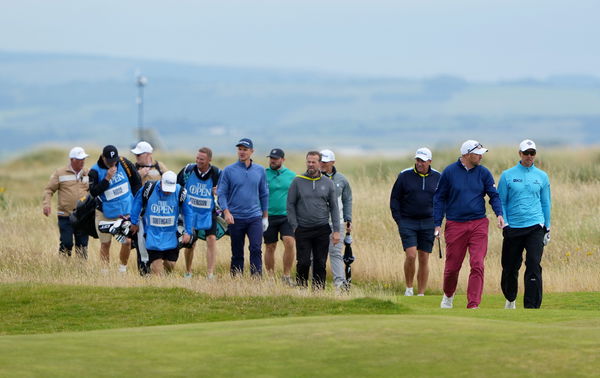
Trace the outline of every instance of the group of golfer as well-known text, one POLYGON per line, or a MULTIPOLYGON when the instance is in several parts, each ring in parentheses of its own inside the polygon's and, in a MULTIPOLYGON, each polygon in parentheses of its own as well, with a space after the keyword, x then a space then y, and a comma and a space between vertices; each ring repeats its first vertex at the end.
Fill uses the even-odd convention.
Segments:
POLYGON ((309 274, 312 267, 312 286, 316 289, 325 287, 327 258, 330 257, 334 286, 342 291, 348 288, 342 256, 343 242, 341 236, 342 229, 350 233, 352 218, 352 192, 347 179, 335 169, 335 155, 331 150, 311 151, 306 155, 306 172, 299 176, 284 166, 285 152, 276 147, 269 152, 269 165, 266 169, 252 160, 254 147, 252 139, 244 138, 236 144, 238 161, 221 170, 212 164, 212 150, 204 146, 198 150, 195 163, 187 164, 177 175, 152 157, 153 147, 143 140, 131 151, 136 157, 135 163, 120 155, 113 145, 105 146, 97 162, 89 171, 83 167, 88 156, 81 147, 74 147, 69 153, 70 163, 54 172, 45 190, 43 206, 44 215, 49 216, 52 195, 58 191, 58 222, 60 233, 60 253, 71 256, 72 251, 83 257, 87 256, 88 234, 73 226, 69 218, 82 197, 92 196, 97 204, 94 219, 100 246, 100 255, 108 271, 109 253, 114 233, 102 231, 102 225, 125 220, 131 223, 129 238, 121 238, 119 272, 126 272, 132 245, 136 248, 140 273, 160 274, 172 271, 178 258, 180 249, 184 250, 186 277, 191 278, 194 246, 199 238, 207 242, 207 279, 215 278, 216 241, 227 232, 231 242, 231 275, 244 273, 244 248, 247 238, 249 246, 249 271, 252 276, 261 276, 263 271, 262 243, 264 238, 265 248, 264 264, 268 274, 275 275, 275 247, 280 239, 284 244, 282 281, 289 285, 308 286, 309 274), (290 277, 295 257, 297 273, 295 281, 290 277))
POLYGON ((467 251, 469 251, 470 271, 467 288, 467 308, 476 310, 481 302, 484 278, 484 259, 487 253, 489 220, 486 216, 485 196, 489 197, 489 202, 497 218, 497 225, 503 231, 501 288, 506 299, 505 308, 515 310, 519 273, 524 249, 526 253, 524 308, 540 308, 542 300, 542 275, 541 260, 544 246, 550 241, 551 197, 548 175, 534 165, 537 149, 533 141, 525 140, 520 143, 518 153, 521 160, 513 167, 503 172, 497 187, 490 171, 481 164, 484 155, 488 150, 475 140, 467 140, 461 146, 459 159, 445 168, 441 174, 431 168, 432 154, 428 148, 419 148, 415 155, 415 166, 401 172, 393 187, 390 200, 392 214, 398 226, 406 256, 404 267, 407 288, 404 295, 410 296, 414 295, 413 285, 417 258, 419 262, 417 275, 418 295, 424 295, 428 277, 428 258, 432 251, 435 238, 440 236, 442 221, 446 219, 444 234, 446 250, 441 308, 452 308, 460 270, 467 251))
MULTIPOLYGON (((51 215, 51 196, 58 191, 58 220, 61 254, 70 256, 73 250, 82 257, 87 257, 88 234, 73 226, 69 218, 81 197, 90 196, 96 201, 95 223, 100 245, 100 255, 108 270, 112 234, 100 230, 102 224, 126 220, 131 222, 129 237, 121 239, 119 272, 126 272, 132 243, 136 249, 140 273, 160 274, 172 271, 182 248, 185 256, 185 277, 191 277, 195 243, 199 238, 207 242, 207 279, 214 279, 217 241, 227 231, 231 242, 231 275, 244 274, 244 242, 249 242, 249 268, 251 276, 261 276, 263 271, 262 243, 265 243, 264 266, 269 275, 274 275, 276 245, 280 239, 284 245, 282 282, 307 288, 311 267, 313 289, 324 288, 326 280, 326 263, 329 256, 335 289, 348 290, 342 254, 343 244, 341 232, 351 233, 352 225, 352 193, 349 181, 335 168, 335 155, 332 150, 311 151, 306 154, 306 172, 297 175, 284 166, 285 152, 277 147, 269 152, 269 167, 265 168, 253 162, 254 145, 251 139, 243 138, 236 144, 238 160, 222 170, 212 165, 212 150, 206 147, 198 149, 195 162, 188 164, 177 174, 152 157, 153 147, 143 140, 131 151, 136 157, 135 164, 120 155, 116 147, 107 144, 95 165, 89 171, 83 166, 87 155, 82 147, 75 147, 69 152, 70 164, 54 171, 44 192, 43 215, 51 215), (296 279, 290 277, 295 255, 296 279)), ((481 301, 484 277, 484 259, 487 253, 489 220, 486 216, 485 199, 486 194, 503 233, 501 287, 506 299, 505 309, 516 309, 519 270, 526 250, 524 308, 540 308, 542 300, 542 275, 541 260, 544 246, 549 242, 551 198, 548 176, 534 165, 537 149, 533 141, 525 140, 520 143, 518 152, 520 159, 516 166, 503 172, 496 188, 493 176, 480 162, 488 150, 474 139, 462 143, 459 159, 440 173, 432 168, 432 152, 423 146, 416 151, 414 166, 403 170, 398 176, 391 192, 390 209, 397 224, 406 258, 404 264, 407 297, 414 295, 415 272, 417 277, 417 295, 424 295, 429 274, 428 260, 445 217, 444 235, 446 251, 441 308, 452 308, 460 270, 468 249, 470 256, 470 271, 467 290, 467 309, 477 309, 481 301)))

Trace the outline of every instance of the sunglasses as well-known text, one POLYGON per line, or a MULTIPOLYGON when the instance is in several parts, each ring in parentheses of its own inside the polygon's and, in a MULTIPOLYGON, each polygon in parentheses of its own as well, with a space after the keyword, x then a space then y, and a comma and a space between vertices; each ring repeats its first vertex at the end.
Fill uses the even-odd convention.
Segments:
POLYGON ((530 149, 529 150, 523 151, 522 152, 523 155, 534 156, 536 155, 536 150, 530 149))
POLYGON ((467 151, 467 154, 471 153, 477 149, 482 148, 484 148, 482 144, 477 144, 477 145, 467 151))

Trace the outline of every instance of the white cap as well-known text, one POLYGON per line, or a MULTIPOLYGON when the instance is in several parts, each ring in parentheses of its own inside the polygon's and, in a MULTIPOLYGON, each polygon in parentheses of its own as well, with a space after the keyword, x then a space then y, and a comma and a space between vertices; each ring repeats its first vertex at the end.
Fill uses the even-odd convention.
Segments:
POLYGON ((324 162, 330 162, 335 161, 335 155, 332 150, 326 149, 321 151, 320 150, 321 156, 321 161, 324 162))
POLYGON ((84 149, 81 147, 75 147, 71 149, 69 153, 69 158, 75 159, 82 160, 88 157, 89 155, 85 153, 84 149))
POLYGON ((415 159, 418 158, 424 161, 427 161, 432 160, 432 153, 429 149, 425 147, 418 148, 415 154, 415 159))
POLYGON ((463 155, 471 153, 482 155, 489 150, 485 148, 477 141, 475 140, 466 140, 462 145, 460 151, 461 151, 461 155, 463 155))
POLYGON ((523 152, 527 150, 532 149, 536 150, 536 146, 534 142, 532 140, 526 139, 520 143, 519 148, 520 151, 523 152))
POLYGON ((172 193, 176 191, 177 179, 177 175, 172 171, 167 171, 162 175, 161 182, 161 187, 163 191, 163 192, 167 192, 172 193))
POLYGON ((151 153, 153 152, 153 148, 149 143, 144 141, 140 141, 136 146, 135 148, 131 150, 132 154, 139 155, 145 153, 151 153))

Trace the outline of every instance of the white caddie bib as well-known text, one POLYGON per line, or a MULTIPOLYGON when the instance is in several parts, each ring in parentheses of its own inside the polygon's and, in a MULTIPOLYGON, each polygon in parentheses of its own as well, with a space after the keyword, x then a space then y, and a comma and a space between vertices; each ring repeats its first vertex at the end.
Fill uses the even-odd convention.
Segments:
POLYGON ((212 199, 210 198, 202 198, 191 196, 189 196, 189 204, 193 207, 205 209, 210 209, 212 205, 212 199))
POLYGON ((150 215, 150 223, 152 226, 159 227, 170 227, 175 225, 175 217, 173 216, 164 216, 150 215))
POLYGON ((103 193, 108 201, 119 197, 128 193, 129 191, 129 187, 127 182, 125 182, 125 183, 107 190, 103 193))

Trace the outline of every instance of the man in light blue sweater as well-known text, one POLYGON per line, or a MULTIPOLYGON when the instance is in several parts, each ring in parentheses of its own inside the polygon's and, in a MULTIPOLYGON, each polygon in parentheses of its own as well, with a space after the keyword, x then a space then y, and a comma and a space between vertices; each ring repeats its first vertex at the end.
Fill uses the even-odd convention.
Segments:
POLYGON ((524 281, 525 281, 524 308, 540 308, 542 300, 542 275, 541 260, 544 246, 550 241, 551 209, 551 201, 550 184, 547 174, 534 165, 536 154, 536 146, 534 142, 526 139, 520 143, 519 150, 520 162, 514 167, 503 172, 499 181, 498 189, 507 227, 503 228, 502 269, 501 287, 506 300, 505 308, 514 310, 518 288, 518 278, 524 248, 526 252, 524 281))
POLYGON ((246 234, 248 236, 250 247, 250 271, 253 276, 262 276, 262 253, 261 249, 263 232, 268 228, 268 189, 264 167, 253 163, 251 156, 254 151, 252 139, 243 138, 237 144, 238 161, 224 168, 220 177, 217 188, 218 202, 224 213, 230 235, 232 255, 231 264, 231 275, 242 274, 244 269, 244 246, 246 234))

